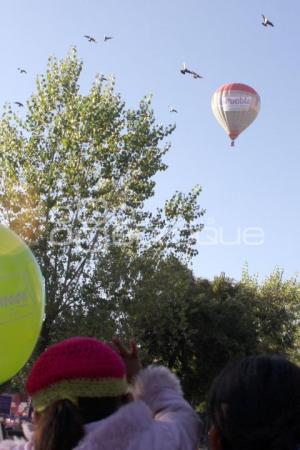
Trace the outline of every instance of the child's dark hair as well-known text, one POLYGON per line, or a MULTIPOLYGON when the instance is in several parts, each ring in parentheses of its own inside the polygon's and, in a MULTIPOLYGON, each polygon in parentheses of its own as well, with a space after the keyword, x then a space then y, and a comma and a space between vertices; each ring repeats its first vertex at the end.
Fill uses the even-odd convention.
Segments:
POLYGON ((109 398, 78 398, 78 405, 74 405, 70 400, 59 400, 51 404, 45 411, 37 414, 34 438, 34 450, 72 450, 84 436, 84 424, 103 419, 114 413, 127 399, 124 397, 115 397, 109 398))
POLYGON ((219 433, 223 450, 296 450, 300 442, 300 371, 299 367, 280 356, 251 356, 229 365, 218 375, 213 384, 209 395, 208 408, 212 423, 217 429, 219 433))

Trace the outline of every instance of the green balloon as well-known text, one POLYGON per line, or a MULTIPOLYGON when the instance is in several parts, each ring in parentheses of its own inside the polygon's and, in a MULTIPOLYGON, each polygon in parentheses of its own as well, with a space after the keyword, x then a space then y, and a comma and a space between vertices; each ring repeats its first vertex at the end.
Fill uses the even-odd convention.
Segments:
POLYGON ((45 297, 44 281, 39 267, 32 253, 29 248, 15 233, 0 224, 0 384, 8 380, 22 368, 29 358, 35 346, 39 336, 44 315, 45 297))

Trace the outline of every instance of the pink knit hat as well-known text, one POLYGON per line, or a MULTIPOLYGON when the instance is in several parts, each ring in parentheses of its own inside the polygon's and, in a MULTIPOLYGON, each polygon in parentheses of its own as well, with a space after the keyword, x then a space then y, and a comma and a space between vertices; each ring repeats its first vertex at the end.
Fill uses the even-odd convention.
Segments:
POLYGON ((27 385, 27 391, 32 398, 33 404, 36 410, 41 411, 48 407, 52 402, 62 399, 68 399, 76 404, 78 397, 115 397, 124 395, 127 391, 126 372, 124 363, 120 356, 108 345, 94 338, 84 337, 74 337, 51 346, 42 353, 33 366, 28 378, 27 385))

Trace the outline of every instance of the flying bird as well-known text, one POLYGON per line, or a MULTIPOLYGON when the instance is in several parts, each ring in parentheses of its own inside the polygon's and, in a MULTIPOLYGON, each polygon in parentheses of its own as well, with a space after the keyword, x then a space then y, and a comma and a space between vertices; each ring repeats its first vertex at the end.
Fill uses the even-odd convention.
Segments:
POLYGON ((87 35, 84 35, 85 38, 91 43, 91 42, 96 43, 97 42, 95 38, 91 36, 87 35))
POLYGON ((262 14, 262 16, 263 20, 262 25, 266 27, 269 25, 273 27, 274 27, 274 24, 270 21, 269 20, 269 19, 262 14))
POLYGON ((174 107, 170 106, 169 108, 169 112, 172 113, 178 113, 178 112, 174 107))
POLYGON ((194 71, 190 70, 187 68, 185 63, 184 62, 180 71, 183 75, 188 74, 190 74, 194 77, 192 78, 198 79, 203 78, 202 76, 194 71))
POLYGON ((184 63, 183 62, 182 67, 180 71, 182 74, 186 74, 187 72, 186 64, 184 63))
POLYGON ((17 70, 22 74, 27 74, 27 71, 23 68, 18 67, 17 70))
POLYGON ((113 36, 108 36, 104 35, 104 42, 108 42, 106 41, 113 39, 113 36))
POLYGON ((15 104, 19 107, 24 107, 24 104, 18 101, 14 102, 14 104, 15 104))
POLYGON ((97 81, 103 82, 104 81, 108 81, 108 78, 102 74, 97 74, 97 81))

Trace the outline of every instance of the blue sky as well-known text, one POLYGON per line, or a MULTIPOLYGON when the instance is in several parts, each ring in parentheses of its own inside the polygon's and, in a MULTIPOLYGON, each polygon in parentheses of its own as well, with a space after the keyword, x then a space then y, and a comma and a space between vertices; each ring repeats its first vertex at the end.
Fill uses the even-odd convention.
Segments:
POLYGON ((284 268, 287 277, 298 273, 300 248, 300 210, 299 205, 300 183, 300 149, 299 140, 300 118, 300 54, 299 50, 300 34, 300 3, 289 0, 252 0, 248 2, 241 0, 106 0, 12 0, 1 3, 0 34, 1 69, 0 76, 0 104, 10 101, 26 101, 34 88, 36 74, 44 71, 49 54, 64 57, 71 45, 76 45, 85 65, 82 77, 82 88, 87 89, 97 72, 116 75, 116 87, 130 106, 136 106, 143 95, 152 93, 154 110, 158 121, 165 123, 176 121, 177 128, 172 137, 172 151, 165 157, 170 169, 157 176, 157 193, 150 206, 158 206, 176 190, 189 191, 195 183, 204 187, 199 202, 207 210, 204 221, 211 229, 199 235, 199 255, 194 259, 193 268, 197 275, 211 278, 221 272, 238 279, 243 266, 247 261, 250 272, 265 277, 277 266, 284 268), (261 96, 261 111, 255 122, 238 139, 234 150, 230 149, 229 140, 212 115, 210 104, 211 96, 218 87, 226 82, 241 82, 253 86, 261 96), (253 227, 259 228, 264 235, 262 245, 250 245, 245 234, 253 227), (191 68, 203 74, 204 80, 196 80, 180 74, 179 69, 183 60, 191 68), (268 15, 275 25, 274 29, 261 27, 261 13, 268 15), (84 33, 93 35, 101 41, 94 46, 83 39, 84 33), (23 65, 28 71, 28 76, 20 76, 16 69, 23 65), (168 110, 168 105, 174 105, 180 112, 175 117, 168 110), (113 35, 114 39, 106 44, 102 42, 104 34, 113 35))

